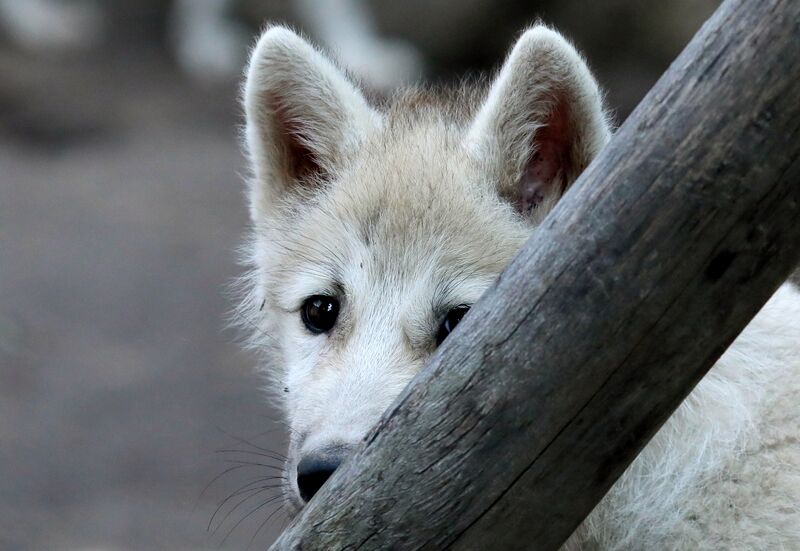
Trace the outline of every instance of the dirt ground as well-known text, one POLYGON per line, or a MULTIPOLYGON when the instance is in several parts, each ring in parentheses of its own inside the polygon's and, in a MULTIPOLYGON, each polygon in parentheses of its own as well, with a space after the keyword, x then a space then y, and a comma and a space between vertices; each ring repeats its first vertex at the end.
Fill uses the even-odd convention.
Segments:
MULTIPOLYGON (((267 467, 247 467, 222 476, 201 496, 205 484, 246 455, 214 453, 217 449, 246 447, 234 435, 281 452, 282 433, 259 389, 261 382, 252 372, 253 359, 240 352, 233 333, 223 329, 229 302, 224 295, 225 284, 237 273, 234 251, 246 220, 240 175, 244 163, 237 150, 235 85, 200 89, 181 80, 154 52, 136 52, 101 63, 76 60, 46 63, 18 55, 0 54, 0 300, 0 550, 118 550, 245 549, 272 503, 242 522, 220 547, 225 533, 259 501, 255 498, 236 509, 213 536, 205 528, 219 501, 248 481, 274 472, 267 467)), ((257 535, 252 548, 265 548, 285 521, 279 513, 257 535)))

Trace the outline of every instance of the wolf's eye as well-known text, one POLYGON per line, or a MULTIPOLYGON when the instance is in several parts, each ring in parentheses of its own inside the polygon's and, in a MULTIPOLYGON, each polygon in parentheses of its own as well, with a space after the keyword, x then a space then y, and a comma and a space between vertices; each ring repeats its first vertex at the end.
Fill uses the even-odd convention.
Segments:
POLYGON ((462 304, 450 310, 445 317, 440 326, 436 338, 436 343, 438 347, 461 320, 466 313, 470 309, 469 305, 462 304))
POLYGON ((315 295, 306 299, 301 308, 301 318, 307 329, 314 334, 318 334, 331 330, 335 323, 339 312, 339 303, 336 298, 322 295, 315 295))

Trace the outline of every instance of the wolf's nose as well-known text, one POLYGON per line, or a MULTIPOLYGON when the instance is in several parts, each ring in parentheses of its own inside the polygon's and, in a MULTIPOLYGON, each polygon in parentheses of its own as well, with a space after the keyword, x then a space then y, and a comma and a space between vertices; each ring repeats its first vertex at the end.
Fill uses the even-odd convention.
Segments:
POLYGON ((342 455, 337 453, 327 453, 321 454, 313 453, 303 457, 299 463, 297 469, 297 480, 300 496, 306 503, 314 496, 319 489, 340 465, 342 461, 342 455))

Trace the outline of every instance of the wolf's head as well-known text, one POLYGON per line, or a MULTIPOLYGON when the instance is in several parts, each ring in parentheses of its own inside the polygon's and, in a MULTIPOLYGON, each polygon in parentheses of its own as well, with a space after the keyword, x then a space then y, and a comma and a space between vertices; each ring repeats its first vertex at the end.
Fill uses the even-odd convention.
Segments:
POLYGON ((608 140, 609 129, 596 82, 577 51, 555 31, 539 26, 524 32, 486 93, 464 89, 447 98, 416 90, 401 95, 384 108, 372 106, 353 83, 316 49, 286 28, 272 27, 264 33, 252 54, 243 95, 246 117, 246 144, 253 171, 249 192, 253 231, 248 256, 252 286, 241 313, 255 329, 254 344, 266 353, 263 369, 272 374, 292 430, 286 472, 294 508, 308 500, 370 428, 500 272, 552 206, 608 140))

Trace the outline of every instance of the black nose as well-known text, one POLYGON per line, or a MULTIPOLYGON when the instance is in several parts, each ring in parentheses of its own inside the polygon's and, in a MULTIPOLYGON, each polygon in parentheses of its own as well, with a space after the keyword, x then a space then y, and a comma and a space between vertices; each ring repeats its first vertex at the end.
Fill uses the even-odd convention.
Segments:
POLYGON ((306 502, 310 500, 339 466, 341 463, 343 455, 340 453, 312 453, 303 457, 299 463, 297 469, 297 482, 301 498, 306 502))

